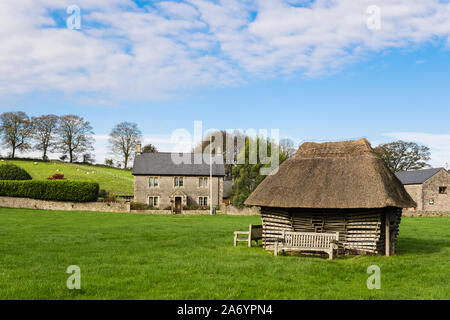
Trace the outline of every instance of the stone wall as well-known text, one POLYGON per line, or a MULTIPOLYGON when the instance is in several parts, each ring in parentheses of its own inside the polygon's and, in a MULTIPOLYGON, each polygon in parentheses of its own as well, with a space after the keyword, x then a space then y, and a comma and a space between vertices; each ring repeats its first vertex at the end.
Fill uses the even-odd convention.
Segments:
POLYGON ((450 211, 450 175, 444 168, 440 172, 435 175, 430 179, 424 183, 423 188, 423 211, 450 211), (439 194, 439 187, 447 187, 447 194, 439 194), (434 204, 431 204, 430 200, 433 200, 434 204))
POLYGON ((450 211, 443 212, 433 211, 419 211, 403 210, 402 216, 407 217, 450 217, 450 211))
POLYGON ((404 186, 406 190, 412 198, 417 204, 418 207, 409 209, 410 210, 423 210, 423 196, 422 185, 406 185, 404 186))
MULTIPOLYGON (((172 210, 131 210, 131 213, 146 214, 172 214, 172 210)), ((208 210, 183 210, 181 215, 210 215, 210 211, 208 210)), ((221 211, 217 211, 216 214, 223 214, 225 213, 221 211)))
MULTIPOLYGON (((199 187, 199 177, 195 176, 183 176, 183 187, 174 187, 174 176, 159 176, 159 183, 158 187, 149 187, 149 176, 134 176, 134 201, 149 204, 149 197, 159 197, 159 208, 164 209, 171 206, 170 197, 177 190, 187 195, 186 202, 182 205, 193 206, 198 206, 198 197, 208 197, 208 204, 211 204, 209 197, 210 196, 209 177, 208 178, 208 187, 199 187)), ((213 177, 213 206, 219 205, 222 203, 223 193, 223 177, 213 177)))
POLYGON ((226 206, 226 214, 233 215, 260 215, 261 213, 261 209, 258 207, 251 207, 237 208, 231 205, 227 205, 229 206, 226 206))
POLYGON ((26 198, 0 197, 0 207, 31 209, 53 210, 72 211, 86 211, 109 212, 130 212, 130 202, 94 202, 80 203, 64 202, 52 201, 38 200, 26 198))

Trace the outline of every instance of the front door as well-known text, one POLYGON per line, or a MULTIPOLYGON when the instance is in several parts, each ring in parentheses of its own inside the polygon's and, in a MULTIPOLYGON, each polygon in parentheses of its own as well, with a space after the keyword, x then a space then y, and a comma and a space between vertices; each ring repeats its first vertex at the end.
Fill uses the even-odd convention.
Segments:
POLYGON ((175 197, 175 212, 177 213, 181 213, 182 207, 182 198, 180 197, 175 197))

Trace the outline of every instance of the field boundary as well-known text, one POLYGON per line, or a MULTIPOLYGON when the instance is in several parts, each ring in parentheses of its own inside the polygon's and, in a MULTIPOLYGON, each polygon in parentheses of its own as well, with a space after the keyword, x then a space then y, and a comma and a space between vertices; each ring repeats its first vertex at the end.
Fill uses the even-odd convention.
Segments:
POLYGON ((0 207, 27 209, 53 210, 70 211, 84 211, 107 212, 131 212, 131 206, 130 202, 88 202, 82 203, 38 200, 34 199, 14 197, 2 197, 0 199, 0 207))

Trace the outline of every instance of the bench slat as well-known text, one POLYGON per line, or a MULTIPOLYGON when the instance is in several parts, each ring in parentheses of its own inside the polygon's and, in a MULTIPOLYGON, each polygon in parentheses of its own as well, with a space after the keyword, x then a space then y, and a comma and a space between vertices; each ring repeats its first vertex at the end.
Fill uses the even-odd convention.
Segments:
POLYGON ((294 251, 305 251, 309 250, 314 251, 322 251, 328 253, 331 260, 333 256, 334 245, 333 241, 339 241, 339 233, 324 233, 302 232, 282 231, 281 237, 275 241, 275 254, 276 256, 279 250, 294 251))

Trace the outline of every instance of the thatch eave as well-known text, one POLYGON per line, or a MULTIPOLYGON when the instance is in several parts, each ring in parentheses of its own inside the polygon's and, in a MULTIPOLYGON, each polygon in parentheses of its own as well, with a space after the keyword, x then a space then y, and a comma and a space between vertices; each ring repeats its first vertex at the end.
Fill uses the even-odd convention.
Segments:
POLYGON ((294 156, 282 164, 276 174, 268 176, 256 189, 245 202, 246 205, 277 208, 342 209, 363 209, 393 207, 402 208, 409 208, 417 206, 397 178, 374 152, 365 138, 361 140, 319 144, 315 143, 306 143, 302 145, 294 156))

